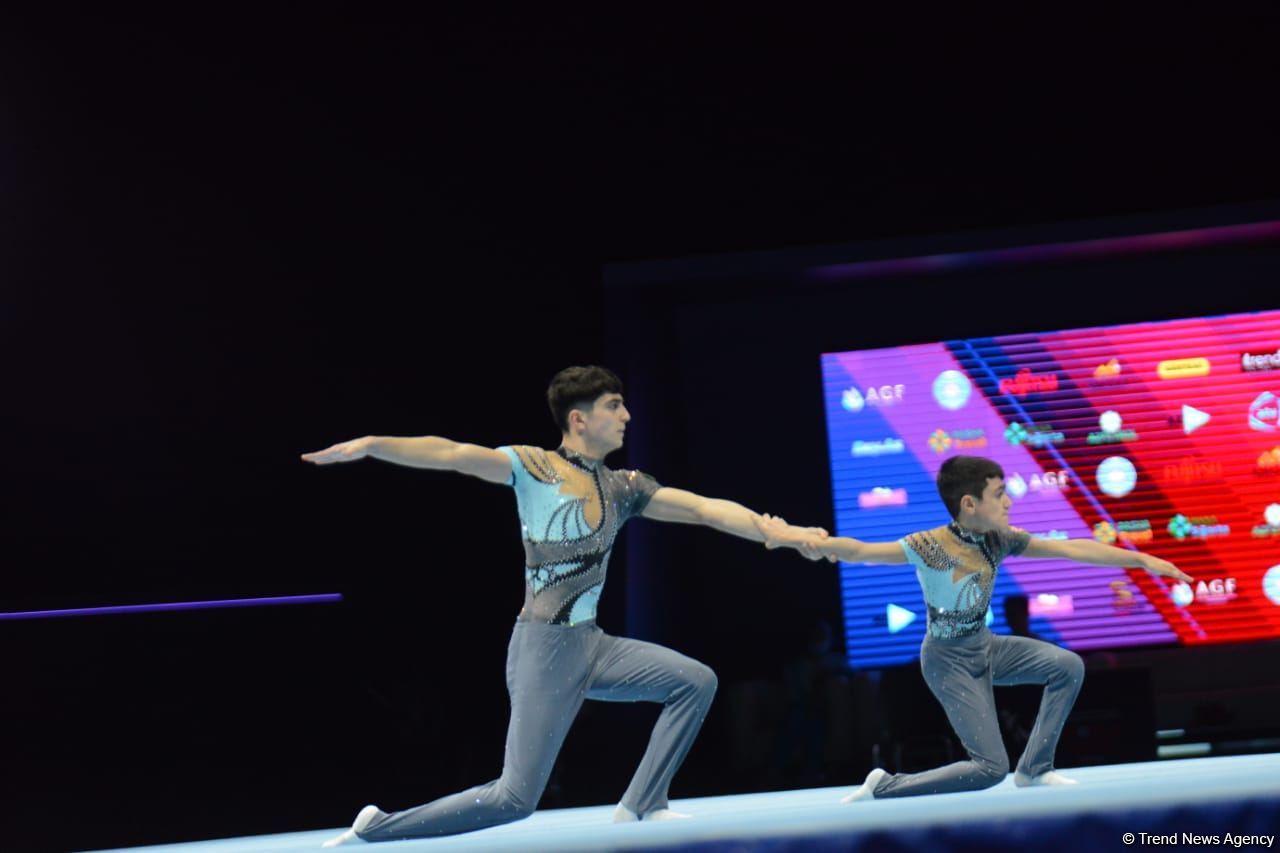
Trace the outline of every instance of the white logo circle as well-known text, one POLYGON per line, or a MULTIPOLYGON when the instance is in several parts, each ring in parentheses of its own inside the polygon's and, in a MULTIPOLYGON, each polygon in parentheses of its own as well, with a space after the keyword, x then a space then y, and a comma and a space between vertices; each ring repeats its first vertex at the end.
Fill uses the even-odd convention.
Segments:
POLYGON ((1113 434, 1120 431, 1122 424, 1122 418, 1115 410, 1109 410, 1102 413, 1099 419, 1099 424, 1102 431, 1108 434, 1113 434))
POLYGON ((1097 485, 1102 492, 1111 497, 1123 497, 1129 494, 1136 486, 1137 474, 1136 469, 1132 462, 1125 457, 1114 456, 1106 459, 1099 465, 1096 474, 1097 485))
POLYGON ((1272 527, 1280 527, 1280 503, 1272 503, 1267 506, 1264 511, 1264 518, 1267 524, 1272 527))
POLYGON ((1262 581, 1264 593, 1272 603, 1280 606, 1280 564, 1270 568, 1265 574, 1262 581))
POLYGON ((1181 582, 1174 585, 1170 592, 1170 597, 1175 605, 1179 607, 1186 607, 1194 601, 1194 594, 1192 589, 1186 582, 1181 582))
POLYGON ((972 384, 966 375, 956 370, 946 370, 938 375, 933 384, 932 391, 936 401, 942 408, 953 411, 963 408, 967 403, 972 393, 972 384))

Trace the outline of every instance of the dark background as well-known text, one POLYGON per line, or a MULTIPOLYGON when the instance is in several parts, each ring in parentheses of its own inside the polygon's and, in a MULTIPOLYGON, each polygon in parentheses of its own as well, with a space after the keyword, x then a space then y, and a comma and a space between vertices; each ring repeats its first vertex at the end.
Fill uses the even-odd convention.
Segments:
MULTIPOLYGON (((644 466, 660 480, 821 524, 830 521, 817 352, 1049 327, 1041 294, 979 278, 940 299, 877 303, 872 332, 851 334, 826 315, 866 305, 866 284, 797 287, 786 279, 649 289, 603 284, 605 264, 788 247, 898 240, 1034 225, 1050 235, 1074 222, 1280 199, 1275 98, 1279 12, 1263 3, 1177 12, 1091 11, 992 18, 928 8, 751 14, 734 5, 582 15, 546 9, 365 7, 335 4, 31 9, 0 14, 0 354, 5 365, 0 534, 4 611, 184 599, 342 591, 342 605, 0 623, 7 670, 0 723, 0 816, 13 849, 67 849, 339 826, 366 802, 403 807, 498 775, 506 713, 501 661, 521 594, 517 525, 509 492, 479 482, 368 463, 320 471, 297 462, 298 453, 362 434, 441 434, 489 445, 557 441, 541 395, 550 376, 566 364, 608 361, 621 371, 646 440, 610 461, 644 466), (757 395, 717 368, 735 352, 754 356, 757 395), (1025 311, 989 307, 1018 297, 1025 311)), ((815 620, 839 621, 835 573, 702 531, 641 523, 628 530, 600 611, 603 627, 675 644, 718 669, 727 701, 735 683, 775 681, 815 620)), ((543 806, 615 802, 642 750, 651 708, 588 707, 570 738, 543 806)), ((1275 306, 1274 276, 1239 274, 1230 291, 1141 274, 1116 278, 1080 325, 1275 306)), ((672 792, 678 797, 749 789, 753 781, 733 771, 732 701, 719 702, 672 792)))

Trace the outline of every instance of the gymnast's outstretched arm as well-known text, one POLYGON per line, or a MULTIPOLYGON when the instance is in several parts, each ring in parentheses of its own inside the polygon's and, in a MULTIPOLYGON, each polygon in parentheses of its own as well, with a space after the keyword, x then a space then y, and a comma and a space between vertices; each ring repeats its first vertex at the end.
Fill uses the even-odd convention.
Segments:
POLYGON ((510 458, 501 451, 472 444, 462 443, 435 436, 409 437, 367 436, 336 444, 322 450, 301 455, 302 460, 319 465, 354 461, 368 456, 400 465, 427 469, 455 471, 495 483, 506 483, 511 479, 512 470, 510 458))
MULTIPOLYGON (((660 521, 705 525, 717 530, 757 542, 765 542, 765 537, 756 523, 762 517, 738 503, 729 500, 708 498, 682 489, 662 487, 655 492, 642 513, 643 517, 660 521)), ((823 539, 829 534, 823 528, 795 528, 799 532, 818 541, 823 539)), ((776 521, 784 527, 789 527, 780 519, 776 521)))
POLYGON ((1081 563, 1104 566, 1123 567, 1140 567, 1154 575, 1168 577, 1185 582, 1191 582, 1192 578, 1170 562, 1146 553, 1121 548, 1086 539, 1073 539, 1062 541, 1033 537, 1021 556, 1033 558, 1063 558, 1081 563))

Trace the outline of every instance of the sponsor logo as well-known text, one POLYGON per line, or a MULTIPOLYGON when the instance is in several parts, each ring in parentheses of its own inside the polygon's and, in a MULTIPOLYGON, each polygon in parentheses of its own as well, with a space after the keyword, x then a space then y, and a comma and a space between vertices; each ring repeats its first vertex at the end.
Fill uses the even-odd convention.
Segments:
POLYGON ((1241 354, 1241 367, 1243 371, 1250 372, 1267 371, 1280 369, 1280 347, 1273 353, 1254 354, 1247 352, 1241 354))
POLYGON ((1235 598, 1237 594, 1237 579, 1233 577, 1225 577, 1199 581, 1195 585, 1195 597, 1198 602, 1215 604, 1224 602, 1235 598))
POLYGON ((1034 447, 1039 447, 1061 444, 1065 439, 1064 433, 1057 431, 1050 425, 1022 424, 1015 422, 1008 424, 1003 436, 1008 443, 1015 446, 1028 445, 1034 447))
POLYGON ((1230 535, 1230 526, 1226 524, 1219 524, 1216 516, 1209 516, 1189 517, 1182 514, 1178 514, 1171 518, 1167 526, 1168 532, 1176 539, 1180 541, 1190 538, 1206 539, 1230 535))
POLYGON ((1275 447, 1270 450, 1263 452, 1258 458, 1255 465, 1255 474, 1270 475, 1280 474, 1280 447, 1275 447))
POLYGON ((1121 543, 1141 543, 1150 542, 1153 537, 1153 531, 1149 520, 1143 519, 1139 520, 1121 521, 1117 523, 1117 537, 1121 543))
POLYGON ((1069 488, 1069 476, 1067 470, 1059 470, 1042 473, 1033 473, 1028 480, 1024 478, 1018 473, 1014 472, 1007 477, 1005 482, 1006 490, 1013 499, 1020 499, 1029 493, 1055 493, 1064 491, 1069 488))
POLYGON ((1042 593, 1028 599, 1028 615, 1033 617, 1048 616, 1065 616, 1072 615, 1074 611, 1072 595, 1061 595, 1046 593, 1042 593))
POLYGON ((1255 431, 1274 432, 1278 427, 1278 417, 1280 417, 1280 406, 1278 406, 1276 395, 1271 392, 1263 392, 1250 404, 1248 415, 1249 426, 1255 431))
POLYGON ((1263 512, 1264 524, 1256 526, 1252 529, 1251 533, 1254 538, 1268 538, 1280 536, 1280 503, 1272 503, 1267 506, 1263 512))
POLYGON ((855 457, 876 457, 884 455, 898 454, 905 452, 905 444, 901 439, 887 438, 879 441, 854 441, 851 447, 851 454, 855 457))
POLYGON ((1223 474, 1223 467, 1220 461, 1205 461, 1187 457, 1176 463, 1171 463, 1163 466, 1161 477, 1162 481, 1173 483, 1184 483, 1197 482, 1210 478, 1220 478, 1223 474))
POLYGON ((1211 368, 1208 358, 1198 357, 1167 360, 1159 362, 1157 366, 1157 374, 1160 379, 1167 380, 1199 377, 1209 375, 1211 368))
POLYGON ((905 384, 887 384, 879 386, 871 386, 862 391, 855 387, 847 390, 842 394, 841 406, 846 410, 855 413, 862 411, 866 406, 879 407, 888 407, 901 403, 905 390, 905 384))
POLYGON ((932 392, 936 402, 943 408, 952 411, 959 410, 967 404, 972 392, 972 384, 965 374, 956 370, 948 370, 942 372, 936 377, 932 387, 932 392))
POLYGON ((1122 373, 1122 366, 1117 358, 1112 358, 1107 362, 1098 366, 1093 372, 1093 379, 1097 381, 1115 380, 1120 378, 1122 373))
POLYGON ((1237 597, 1237 580, 1233 576, 1199 581, 1192 585, 1184 582, 1175 584, 1170 591, 1171 599, 1180 607, 1185 607, 1194 602, 1206 604, 1221 604, 1237 597))
POLYGON ((1137 477, 1136 469, 1132 462, 1125 457, 1117 456, 1111 456, 1101 462, 1096 471, 1096 481, 1099 488, 1104 494, 1114 498, 1124 497, 1134 490, 1136 485, 1137 477))
POLYGON ((1036 374, 1029 368, 1023 368, 1016 373, 1014 377, 1001 379, 999 383, 999 389, 1001 393, 1018 397, 1024 397, 1034 393, 1057 391, 1059 386, 1059 377, 1055 374, 1036 374))
POLYGON ((858 502, 859 507, 865 509, 881 507, 904 506, 908 504, 908 498, 907 491, 903 488, 876 487, 867 492, 859 493, 858 502))
POLYGON ((1038 538, 1063 541, 1070 538, 1068 532, 1052 529, 1045 532, 1031 534, 1038 538))
POLYGON ((1114 580, 1108 585, 1112 592, 1112 606, 1118 613, 1123 614, 1131 612, 1136 605, 1136 600, 1132 589, 1126 580, 1114 580))
POLYGON ((938 428, 929 437, 929 445, 937 454, 942 454, 950 450, 961 450, 983 448, 987 446, 987 441, 984 431, 980 429, 960 430, 949 432, 938 428))
POLYGON ((1120 521, 1114 526, 1106 522, 1102 522, 1094 526, 1094 538, 1098 541, 1108 545, 1116 542, 1137 544, 1151 542, 1154 534, 1149 520, 1145 519, 1120 521))
POLYGON ((1118 412, 1111 409, 1102 413, 1099 419, 1100 432, 1092 433, 1087 436, 1087 443, 1092 445, 1138 441, 1139 436, 1135 431, 1122 429, 1122 419, 1118 412))

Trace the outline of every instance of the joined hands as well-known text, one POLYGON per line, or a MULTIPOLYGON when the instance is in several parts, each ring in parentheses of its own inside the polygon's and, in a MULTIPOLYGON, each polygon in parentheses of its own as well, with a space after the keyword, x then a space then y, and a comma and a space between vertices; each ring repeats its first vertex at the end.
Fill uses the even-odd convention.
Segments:
POLYGON ((755 526, 765 538, 765 547, 771 550, 783 547, 793 548, 806 558, 812 560, 826 559, 836 563, 836 557, 827 553, 821 549, 821 543, 830 537, 828 531, 820 527, 800 527, 788 524, 785 520, 779 517, 764 514, 753 519, 755 526))

